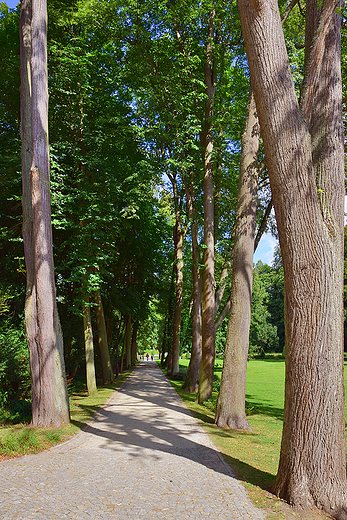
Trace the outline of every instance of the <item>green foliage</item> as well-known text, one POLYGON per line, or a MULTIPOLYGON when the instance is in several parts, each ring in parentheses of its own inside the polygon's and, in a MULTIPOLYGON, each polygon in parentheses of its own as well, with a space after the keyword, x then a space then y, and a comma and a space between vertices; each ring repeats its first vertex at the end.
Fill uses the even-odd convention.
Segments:
POLYGON ((251 356, 255 354, 263 354, 266 352, 277 351, 279 343, 277 333, 277 326, 271 323, 271 315, 269 311, 269 305, 270 297, 269 288, 272 282, 273 274, 272 268, 263 264, 259 261, 254 268, 253 288, 252 297, 252 309, 250 331, 250 340, 249 353, 251 356))
POLYGON ((142 354, 147 351, 153 350, 153 349, 161 351, 164 331, 165 317, 160 307, 160 301, 152 299, 149 304, 149 312, 147 318, 141 322, 137 335, 137 340, 138 352, 142 354))
POLYGON ((12 323, 10 319, 2 322, 0 333, 0 347, 1 351, 0 372, 0 422, 10 422, 14 423, 19 422, 25 418, 30 417, 30 402, 28 405, 28 400, 30 397, 30 380, 29 357, 25 338, 23 324, 20 328, 12 323))

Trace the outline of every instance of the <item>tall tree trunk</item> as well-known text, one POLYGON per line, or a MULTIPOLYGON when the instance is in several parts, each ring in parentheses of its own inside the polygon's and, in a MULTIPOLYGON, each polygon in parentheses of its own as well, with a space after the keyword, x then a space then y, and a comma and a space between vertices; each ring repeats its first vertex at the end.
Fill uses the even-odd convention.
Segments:
POLYGON ((168 301, 168 311, 166 323, 165 328, 165 334, 163 340, 162 364, 166 364, 168 360, 169 354, 172 358, 171 351, 172 353, 172 342, 173 326, 174 304, 175 298, 174 294, 175 280, 175 266, 174 261, 172 265, 170 287, 168 301), (168 353, 168 355, 165 359, 165 353, 168 353))
POLYGON ((202 313, 202 353, 201 372, 197 399, 200 404, 209 399, 212 395, 213 375, 215 355, 215 327, 214 323, 215 311, 214 244, 214 192, 213 169, 213 147, 214 143, 212 123, 213 117, 213 107, 216 82, 213 67, 213 47, 215 16, 215 11, 212 10, 209 17, 209 28, 206 49, 205 76, 205 81, 207 97, 205 106, 204 157, 204 263, 203 290, 202 313))
POLYGON ((131 315, 127 315, 125 318, 126 322, 125 337, 125 366, 126 370, 130 368, 131 364, 131 334, 132 324, 131 315))
POLYGON ((174 269, 176 285, 175 290, 175 305, 173 321, 172 351, 171 364, 169 368, 169 372, 171 376, 175 376, 179 374, 179 358, 180 346, 181 324, 181 319, 183 300, 183 243, 186 232, 186 226, 182 226, 182 219, 180 203, 180 199, 178 191, 176 175, 168 175, 172 183, 175 211, 175 225, 173 234, 174 244, 174 260, 173 269, 174 269))
MULTIPOLYGON (((231 269, 231 261, 227 260, 224 265, 220 278, 220 286, 216 293, 216 313, 217 313, 226 285, 228 275, 229 276, 231 269)), ((273 204, 272 199, 265 210, 262 221, 258 229, 256 237, 254 241, 254 253, 259 245, 259 242, 265 231, 268 220, 273 204)), ((216 332, 228 314, 230 309, 231 299, 231 294, 230 294, 222 309, 218 315, 215 320, 215 324, 216 332)), ((233 238, 235 238, 235 229, 234 227, 233 238)))
POLYGON ((176 285, 175 306, 173 324, 172 358, 171 376, 175 376, 179 374, 179 358, 180 346, 181 324, 181 320, 183 300, 183 245, 184 233, 181 226, 180 215, 176 220, 175 230, 174 231, 175 257, 176 285))
POLYGON ((259 134, 259 125, 254 98, 251 93, 247 109, 245 127, 241 143, 242 148, 241 155, 238 201, 235 230, 235 242, 233 250, 233 263, 231 293, 231 307, 229 317, 221 383, 216 410, 215 422, 218 426, 239 429, 250 430, 245 411, 245 393, 252 296, 254 239, 255 235, 257 201, 259 134))
POLYGON ((132 332, 131 347, 131 364, 133 367, 136 363, 137 359, 137 337, 138 327, 138 323, 134 323, 132 332))
POLYGON ((124 333, 123 338, 122 347, 119 365, 119 371, 122 372, 123 372, 124 368, 124 356, 126 344, 126 332, 127 316, 124 316, 124 325, 123 329, 124 333))
POLYGON ((56 302, 52 245, 49 174, 47 56, 47 12, 45 0, 23 0, 21 4, 20 30, 21 50, 21 119, 23 198, 23 234, 27 276, 25 315, 25 326, 30 358, 32 385, 32 425, 42 427, 57 427, 69 422, 69 404, 63 354, 63 342, 56 302))
POLYGON ((86 368, 87 390, 89 395, 92 396, 96 394, 97 390, 95 370, 94 351, 93 336, 91 315, 89 298, 86 293, 83 299, 83 309, 82 307, 83 314, 84 336, 85 346, 86 368))
POLYGON ((107 334, 105 321, 102 300, 99 288, 95 293, 94 298, 95 304, 95 312, 98 330, 98 342, 102 364, 103 378, 104 385, 108 383, 113 382, 113 375, 107 338, 107 334))
POLYGON ((107 319, 109 320, 105 320, 106 326, 107 340, 107 344, 110 351, 110 347, 112 343, 113 337, 114 325, 114 321, 111 319, 107 319))
POLYGON ((198 391, 201 367, 202 346, 201 325, 201 284, 199 272, 199 264, 200 258, 198 236, 198 225, 195 210, 195 196, 193 182, 190 187, 186 184, 186 190, 189 212, 189 219, 191 223, 192 251, 192 268, 193 290, 192 328, 192 341, 191 356, 183 388, 186 392, 195 393, 198 391))
MULTIPOLYGON (((308 49, 301 111, 298 105, 291 74, 276 0, 261 0, 250 3, 245 0, 239 0, 239 8, 250 69, 251 78, 265 149, 284 267, 286 330, 286 373, 284 423, 279 467, 275 485, 275 492, 298 508, 306 509, 314 504, 336 518, 347 519, 347 505, 343 371, 343 229, 344 207, 344 149, 340 60, 341 15, 336 2, 326 0, 321 6, 319 19, 308 49)), ((311 13, 316 10, 307 4, 307 25, 313 24, 311 13)))

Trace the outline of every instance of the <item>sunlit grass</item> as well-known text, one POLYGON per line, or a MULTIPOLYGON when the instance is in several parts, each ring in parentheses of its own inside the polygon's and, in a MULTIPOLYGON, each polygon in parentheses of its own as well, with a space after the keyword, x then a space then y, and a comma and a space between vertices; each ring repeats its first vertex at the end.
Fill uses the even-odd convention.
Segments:
MULTIPOLYGON (((196 401, 196 394, 189 394, 181 390, 182 381, 171 380, 172 384, 194 415, 200 422, 231 467, 233 472, 238 479, 242 481, 255 505, 266 509, 268 514, 267 519, 280 520, 299 518, 303 520, 316 520, 329 517, 318 511, 312 511, 306 515, 296 514, 282 501, 270 493, 277 472, 283 423, 285 364, 283 359, 268 358, 249 360, 247 368, 246 397, 246 411, 252 432, 245 432, 216 427, 214 423, 215 407, 218 394, 218 385, 222 372, 222 359, 216 359, 215 382, 213 396, 205 405, 199 405, 196 401)), ((189 363, 188 359, 181 359, 180 363, 181 379, 189 363)), ((345 385, 346 383, 346 366, 345 368, 345 385)))

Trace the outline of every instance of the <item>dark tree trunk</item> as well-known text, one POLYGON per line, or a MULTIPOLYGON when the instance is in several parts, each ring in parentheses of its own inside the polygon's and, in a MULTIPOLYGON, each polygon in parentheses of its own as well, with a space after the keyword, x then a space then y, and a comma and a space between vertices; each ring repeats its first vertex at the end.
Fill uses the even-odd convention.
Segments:
POLYGON ((97 324, 98 332, 98 341, 102 366, 103 375, 103 379, 104 385, 113 381, 113 373, 110 359, 110 355, 108 346, 106 326, 105 321, 102 300, 100 290, 97 290, 95 293, 94 300, 96 304, 95 307, 95 312, 97 324))
POLYGON ((133 367, 136 363, 137 359, 137 337, 138 327, 138 323, 134 323, 133 327, 131 343, 131 364, 133 367))
POLYGON ((126 318, 125 340, 125 367, 127 371, 130 368, 131 364, 131 340, 132 336, 131 334, 132 326, 132 322, 131 315, 127 315, 126 318))

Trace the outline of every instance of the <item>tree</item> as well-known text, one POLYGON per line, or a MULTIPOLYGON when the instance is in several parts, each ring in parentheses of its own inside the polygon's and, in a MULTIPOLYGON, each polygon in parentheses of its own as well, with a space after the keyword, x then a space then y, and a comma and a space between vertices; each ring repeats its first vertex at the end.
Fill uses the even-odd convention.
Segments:
POLYGON ((25 312, 25 327, 30 356, 30 362, 32 382, 32 425, 42 427, 57 427, 69 422, 69 407, 63 355, 63 339, 57 310, 54 275, 52 244, 49 174, 48 128, 47 45, 47 10, 45 0, 22 0, 21 5, 20 34, 21 38, 21 106, 22 166, 23 190, 23 234, 27 275, 27 282, 25 312))
POLYGON ((235 227, 235 242, 233 250, 233 261, 231 295, 231 302, 220 391, 217 404, 215 422, 219 426, 227 426, 231 428, 249 430, 249 426, 245 411, 245 393, 251 311, 253 275, 253 258, 256 221, 258 175, 259 127, 254 99, 251 92, 247 109, 245 129, 242 138, 242 150, 240 168, 238 206, 235 227))
POLYGON ((343 232, 344 198, 344 161, 340 56, 341 15, 337 2, 327 0, 319 7, 314 0, 307 1, 306 8, 305 64, 303 87, 299 105, 292 78, 277 3, 272 0, 262 0, 249 3, 239 0, 239 8, 251 78, 264 145, 275 210, 284 269, 286 328, 286 376, 284 422, 279 467, 274 488, 276 493, 298 508, 306 509, 314 504, 338 519, 347 518, 346 473, 345 462, 343 368, 343 232))
POLYGON ((201 278, 199 270, 199 264, 200 256, 198 236, 198 225, 196 216, 195 191, 193 181, 190 186, 186 182, 186 186, 185 184, 188 206, 189 218, 191 222, 192 259, 193 304, 192 305, 192 337, 191 356, 184 384, 183 385, 183 390, 192 393, 198 392, 201 367, 202 346, 201 327, 201 278))
POLYGON ((215 355, 215 326, 214 322, 215 314, 215 256, 214 217, 214 191, 213 168, 213 157, 214 143, 213 120, 214 101, 216 85, 216 71, 214 67, 214 58, 213 45, 215 34, 215 20, 216 12, 213 7, 209 13, 208 26, 208 33, 206 47, 205 76, 204 74, 206 90, 205 113, 205 126, 203 134, 204 168, 204 261, 202 308, 202 348, 201 369, 197 399, 200 404, 209 399, 212 394, 213 374, 215 355))
POLYGON ((97 388, 95 366, 93 335, 91 313, 90 302, 89 297, 87 291, 87 276, 85 274, 83 282, 85 292, 84 294, 82 306, 83 317, 84 339, 85 349, 86 371, 86 379, 88 395, 92 396, 97 393, 97 388))
POLYGON ((95 291, 94 299, 95 301, 95 311, 98 330, 98 341, 100 353, 102 363, 103 379, 104 384, 108 383, 113 382, 113 373, 111 364, 108 344, 107 337, 107 333, 105 320, 102 300, 100 291, 99 289, 95 291))

